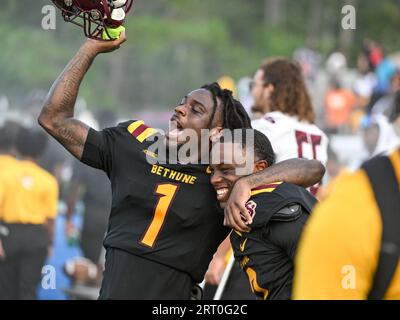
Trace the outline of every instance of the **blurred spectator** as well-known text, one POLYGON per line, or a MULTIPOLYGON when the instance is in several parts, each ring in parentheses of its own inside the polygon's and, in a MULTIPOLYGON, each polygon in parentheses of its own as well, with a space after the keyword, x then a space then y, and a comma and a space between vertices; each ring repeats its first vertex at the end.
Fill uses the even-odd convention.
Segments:
MULTIPOLYGON (((15 147, 14 149, 15 141, 15 133, 12 126, 6 124, 2 127, 0 127, 0 175, 8 170, 8 167, 11 167, 17 163, 17 159, 15 157, 15 147)), ((5 253, 2 242, 2 238, 8 235, 8 229, 2 225, 1 218, 3 211, 4 211, 3 204, 4 191, 0 184, 0 261, 5 259, 5 253)))
POLYGON ((324 132, 315 125, 315 114, 313 105, 298 63, 292 60, 283 58, 274 58, 266 61, 262 64, 255 74, 252 89, 252 95, 254 99, 254 104, 251 111, 257 111, 263 113, 263 118, 252 122, 253 127, 266 135, 271 142, 276 156, 276 163, 292 158, 297 158, 316 159, 325 164, 327 159, 327 152, 328 140, 324 132))
MULTIPOLYGON (((5 122, 4 126, 0 127, 0 173, 7 171, 9 166, 11 167, 17 163, 16 155, 15 142, 16 135, 18 131, 18 125, 14 123, 10 122, 5 122)), ((8 234, 8 230, 1 224, 1 217, 3 210, 2 205, 3 203, 2 198, 4 193, 0 186, 0 260, 5 258, 5 254, 4 249, 2 243, 2 238, 8 234)))
POLYGON ((384 94, 388 92, 391 88, 391 79, 395 76, 396 72, 396 67, 391 60, 387 57, 385 57, 380 64, 376 67, 375 71, 377 76, 377 80, 378 80, 375 90, 377 93, 384 94))
POLYGON ((363 132, 363 138, 364 142, 367 152, 367 159, 388 151, 398 146, 400 142, 400 138, 396 134, 393 126, 385 116, 381 115, 376 115, 374 116, 368 116, 364 119, 362 124, 363 132))
POLYGON ((380 98, 373 106, 371 112, 372 115, 377 114, 388 114, 388 110, 393 106, 396 92, 400 91, 400 72, 397 72, 391 79, 390 83, 390 88, 387 94, 380 98))
POLYGON ((58 186, 54 177, 37 165, 38 160, 45 147, 47 137, 44 133, 25 128, 19 130, 16 142, 17 151, 22 158, 21 162, 16 162, 5 170, 0 171, 0 221, 7 230, 7 236, 2 238, 3 250, 3 258, 0 262, 0 299, 10 299, 31 300, 36 298, 36 288, 40 281, 42 268, 47 256, 51 253, 54 224, 54 219, 57 213, 58 197, 58 186))
POLYGON ((364 54, 359 54, 357 61, 357 66, 358 76, 354 84, 354 90, 357 95, 359 99, 357 104, 362 107, 367 106, 372 95, 374 89, 377 84, 377 78, 375 74, 371 70, 368 59, 364 54))
POLYGON ((338 80, 334 78, 331 81, 330 86, 326 94, 325 99, 325 107, 326 129, 333 133, 339 131, 337 130, 343 128, 349 124, 349 117, 352 110, 355 107, 356 99, 355 95, 348 89, 342 88, 338 80))
POLYGON ((392 124, 397 135, 400 139, 400 91, 398 91, 395 96, 393 105, 392 106, 388 111, 389 116, 389 120, 391 124, 392 124))
POLYGON ((9 161, 11 157, 14 159, 16 157, 17 153, 15 146, 15 142, 18 131, 20 127, 17 123, 10 121, 6 121, 0 128, 0 170, 2 170, 5 163, 9 161))
POLYGON ((339 74, 343 70, 347 69, 347 60, 345 55, 340 50, 336 50, 330 54, 325 64, 326 65, 326 69, 331 76, 335 76, 339 74))
POLYGON ((367 58, 371 70, 373 70, 381 63, 384 58, 384 54, 383 51, 379 45, 375 42, 369 39, 365 39, 364 42, 363 47, 363 51, 367 58))
POLYGON ((297 48, 293 54, 293 59, 297 61, 300 65, 304 76, 307 79, 313 80, 319 68, 321 61, 321 56, 319 53, 312 49, 307 47, 302 47, 304 48, 297 48))
POLYGON ((371 71, 371 67, 369 62, 368 57, 365 53, 361 53, 358 57, 357 62, 357 77, 355 81, 353 86, 353 90, 357 96, 356 107, 351 114, 350 119, 350 123, 353 133, 358 132, 360 127, 361 121, 367 112, 368 106, 371 106, 373 103, 373 99, 377 100, 381 96, 377 96, 373 98, 374 90, 377 84, 377 78, 375 74, 371 71))

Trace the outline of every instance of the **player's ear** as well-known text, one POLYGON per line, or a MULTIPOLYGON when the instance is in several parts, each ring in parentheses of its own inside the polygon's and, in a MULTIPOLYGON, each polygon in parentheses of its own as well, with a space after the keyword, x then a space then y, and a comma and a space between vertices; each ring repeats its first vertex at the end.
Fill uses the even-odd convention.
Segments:
POLYGON ((272 94, 274 92, 275 88, 273 84, 269 83, 269 84, 264 85, 264 97, 269 98, 272 94))
POLYGON ((260 160, 256 162, 255 162, 254 166, 254 170, 253 174, 254 173, 265 170, 267 167, 268 169, 268 162, 264 160, 260 160))

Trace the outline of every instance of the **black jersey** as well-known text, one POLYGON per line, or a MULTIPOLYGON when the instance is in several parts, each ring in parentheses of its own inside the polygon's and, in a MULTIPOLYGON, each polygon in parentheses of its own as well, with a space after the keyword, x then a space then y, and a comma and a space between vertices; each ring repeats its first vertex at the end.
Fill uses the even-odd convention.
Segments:
POLYGON ((260 298, 266 300, 285 300, 291 298, 291 294, 294 270, 294 258, 301 233, 311 211, 316 202, 315 198, 305 189, 289 183, 275 183, 252 190, 252 196, 246 206, 253 219, 250 233, 242 234, 235 231, 231 233, 231 241, 234 252, 235 258, 248 276, 252 291, 260 298))
POLYGON ((110 179, 112 190, 112 205, 107 234, 104 243, 106 248, 113 247, 171 267, 188 273, 194 281, 201 282, 212 258, 219 245, 230 231, 223 226, 223 213, 217 202, 215 191, 210 183, 210 176, 205 165, 161 165, 148 163, 146 157, 150 156, 157 157, 148 150, 154 139, 146 139, 157 134, 155 130, 147 127, 142 121, 130 121, 99 132, 90 129, 82 157, 83 162, 93 167, 104 170, 110 179))

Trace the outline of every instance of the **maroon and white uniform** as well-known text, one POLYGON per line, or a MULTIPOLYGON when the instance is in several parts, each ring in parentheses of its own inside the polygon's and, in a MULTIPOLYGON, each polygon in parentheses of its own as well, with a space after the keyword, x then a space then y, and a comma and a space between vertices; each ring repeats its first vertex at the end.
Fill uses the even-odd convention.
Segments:
MULTIPOLYGON (((315 159, 321 161, 325 166, 327 158, 328 139, 324 132, 315 125, 304 121, 300 121, 297 117, 284 114, 279 111, 275 111, 266 114, 263 118, 253 121, 252 124, 253 128, 258 130, 265 134, 270 140, 276 156, 276 162, 280 162, 288 159, 295 158, 315 159)), ((311 190, 314 194, 316 190, 311 190)))

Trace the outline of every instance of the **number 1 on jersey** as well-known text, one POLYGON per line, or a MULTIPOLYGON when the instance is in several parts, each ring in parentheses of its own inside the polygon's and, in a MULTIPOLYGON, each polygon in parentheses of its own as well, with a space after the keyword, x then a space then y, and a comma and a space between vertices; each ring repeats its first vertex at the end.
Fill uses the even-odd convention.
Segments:
POLYGON ((178 186, 173 184, 159 184, 156 188, 155 192, 159 197, 154 213, 152 221, 141 241, 141 245, 142 244, 149 247, 153 247, 156 240, 161 229, 164 224, 166 216, 168 212, 178 189, 178 186))

